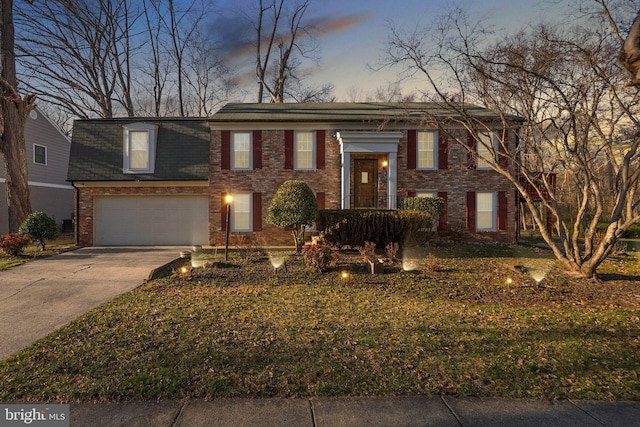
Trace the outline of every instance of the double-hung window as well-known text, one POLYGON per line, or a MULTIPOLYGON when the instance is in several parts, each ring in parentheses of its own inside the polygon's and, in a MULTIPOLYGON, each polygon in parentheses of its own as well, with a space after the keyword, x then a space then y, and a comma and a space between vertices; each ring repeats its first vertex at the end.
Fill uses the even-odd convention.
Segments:
POLYGON ((495 164, 495 154, 497 151, 498 142, 495 134, 491 132, 492 133, 479 133, 480 142, 477 145, 477 153, 478 157, 477 164, 477 169, 491 169, 491 166, 495 164))
POLYGON ((155 166, 155 158, 156 144, 157 126, 149 124, 138 123, 123 126, 123 137, 124 141, 123 148, 123 173, 153 173, 155 166))
POLYGON ((236 193, 233 195, 232 210, 232 216, 231 231, 238 232, 247 232, 252 231, 252 193, 246 192, 248 193, 236 193))
POLYGON ((295 169, 300 170, 310 170, 314 169, 315 160, 314 157, 315 136, 314 132, 300 131, 295 132, 294 151, 294 159, 295 169))
POLYGON ((495 192, 478 192, 476 195, 476 231, 493 231, 497 229, 497 197, 495 192))
POLYGON ((438 132, 417 132, 417 142, 416 146, 417 150, 417 169, 430 170, 437 169, 437 154, 438 132))
POLYGON ((251 151, 252 149, 251 132, 234 132, 232 135, 232 139, 231 143, 232 147, 232 169, 237 170, 247 170, 251 169, 251 151))

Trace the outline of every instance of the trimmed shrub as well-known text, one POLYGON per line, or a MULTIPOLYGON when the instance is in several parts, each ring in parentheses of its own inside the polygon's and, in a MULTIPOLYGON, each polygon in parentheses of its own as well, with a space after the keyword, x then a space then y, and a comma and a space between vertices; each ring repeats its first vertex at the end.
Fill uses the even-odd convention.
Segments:
POLYGON ((267 223, 280 227, 291 227, 296 247, 296 252, 299 253, 303 243, 303 233, 305 227, 311 225, 316 218, 318 211, 318 205, 314 194, 307 184, 301 181, 295 180, 290 180, 284 182, 278 189, 275 194, 268 209, 266 220, 267 223))
POLYGON ((11 233, 0 236, 0 247, 3 251, 9 255, 13 256, 17 256, 23 253, 25 247, 27 246, 31 239, 31 236, 28 234, 16 233, 11 233))
POLYGON ((323 242, 318 242, 317 244, 307 245, 302 249, 302 253, 305 264, 308 268, 318 271, 320 273, 324 273, 327 269, 335 264, 337 260, 337 255, 331 245, 323 242))
POLYGON ((375 244, 379 247, 386 247, 389 243, 398 242, 402 245, 412 242, 417 243, 426 239, 432 226, 432 217, 428 212, 411 210, 321 210, 318 215, 317 226, 326 242, 336 246, 345 246, 360 247, 367 241, 375 244))
POLYGON ((21 233, 31 235, 32 239, 40 244, 43 250, 45 250, 45 246, 46 240, 54 239, 59 236, 59 229, 54 219, 42 212, 34 212, 29 215, 21 225, 18 231, 21 233))
POLYGON ((402 209, 407 210, 413 210, 422 211, 430 213, 432 217, 436 217, 442 213, 444 209, 444 199, 436 197, 405 197, 402 202, 402 209))

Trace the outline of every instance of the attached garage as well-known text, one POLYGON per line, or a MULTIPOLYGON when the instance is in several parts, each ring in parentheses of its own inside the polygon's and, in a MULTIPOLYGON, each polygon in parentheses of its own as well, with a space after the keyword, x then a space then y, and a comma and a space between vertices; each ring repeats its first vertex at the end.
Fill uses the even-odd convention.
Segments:
POLYGON ((193 195, 129 196, 109 196, 96 196, 94 200, 94 244, 99 246, 120 245, 200 245, 208 243, 208 196, 193 195))

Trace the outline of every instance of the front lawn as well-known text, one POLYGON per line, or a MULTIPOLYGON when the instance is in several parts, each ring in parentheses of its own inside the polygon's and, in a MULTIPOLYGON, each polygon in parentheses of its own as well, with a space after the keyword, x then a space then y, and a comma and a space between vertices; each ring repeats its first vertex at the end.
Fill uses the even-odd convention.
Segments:
POLYGON ((517 246, 469 245, 445 245, 431 250, 437 257, 428 272, 423 268, 424 253, 415 253, 420 271, 403 271, 401 264, 387 266, 384 274, 370 275, 356 252, 341 254, 339 265, 322 275, 305 270, 300 257, 289 257, 286 268, 275 273, 268 257, 249 253, 233 256, 229 263, 210 255, 211 266, 181 273, 177 265, 173 274, 153 281, 90 312, 22 352, 0 363, 0 401, 107 401, 239 397, 382 396, 407 394, 555 398, 640 400, 640 271, 637 260, 623 259, 603 265, 604 282, 577 281, 557 272, 549 253, 517 246))
POLYGON ((0 271, 17 266, 41 257, 46 257, 56 255, 65 250, 69 249, 75 245, 74 236, 71 234, 63 234, 56 239, 51 241, 47 241, 45 245, 45 251, 42 251, 41 247, 36 248, 35 243, 31 242, 24 250, 23 254, 19 256, 11 256, 0 250, 0 271))

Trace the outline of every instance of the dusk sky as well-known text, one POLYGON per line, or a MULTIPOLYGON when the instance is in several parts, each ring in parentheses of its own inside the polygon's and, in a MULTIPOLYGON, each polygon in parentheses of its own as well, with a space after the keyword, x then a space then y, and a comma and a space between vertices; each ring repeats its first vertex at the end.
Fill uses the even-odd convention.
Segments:
MULTIPOLYGON (((397 79, 397 70, 372 71, 368 66, 377 66, 383 55, 383 49, 389 36, 389 21, 397 27, 404 26, 411 28, 428 25, 436 17, 444 13, 453 4, 450 0, 315 0, 306 16, 324 24, 325 31, 318 37, 320 65, 310 64, 313 68, 313 82, 332 82, 335 87, 334 95, 341 101, 347 100, 347 94, 354 89, 364 95, 397 79)), ((454 3, 466 9, 470 16, 484 19, 498 31, 515 31, 533 21, 553 16, 549 2, 534 0, 461 0, 454 3)), ((419 82, 405 82, 403 86, 407 93, 417 88, 425 86, 419 82)), ((242 7, 243 0, 233 2, 236 7, 242 7)), ((248 73, 247 79, 254 79, 255 74, 248 73)), ((247 58, 251 65, 253 60, 252 53, 247 58)))

